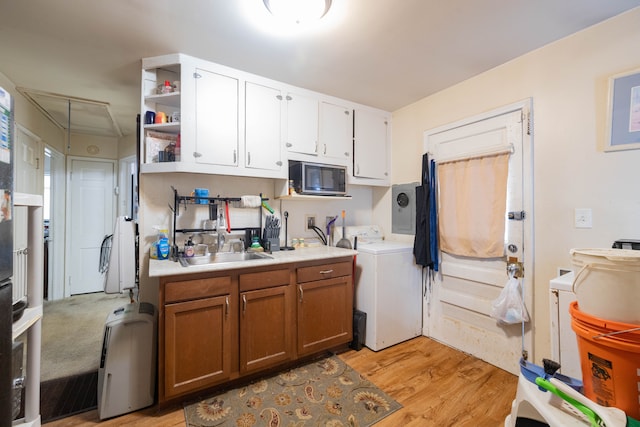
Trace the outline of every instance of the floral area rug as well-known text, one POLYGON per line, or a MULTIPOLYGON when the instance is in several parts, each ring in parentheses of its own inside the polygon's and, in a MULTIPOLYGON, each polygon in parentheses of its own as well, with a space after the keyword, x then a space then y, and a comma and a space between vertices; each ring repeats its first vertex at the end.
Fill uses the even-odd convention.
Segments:
POLYGON ((370 426, 390 414, 401 408, 402 406, 337 357, 332 356, 253 383, 249 385, 216 395, 184 408, 187 427, 215 426, 232 427, 363 427, 370 426))

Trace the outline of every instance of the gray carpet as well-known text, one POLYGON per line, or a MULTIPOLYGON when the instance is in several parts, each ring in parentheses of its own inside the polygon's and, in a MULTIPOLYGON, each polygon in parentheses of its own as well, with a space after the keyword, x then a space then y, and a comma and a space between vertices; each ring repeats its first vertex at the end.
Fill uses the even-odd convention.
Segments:
POLYGON ((92 294, 78 295, 58 301, 45 302, 43 308, 42 333, 41 383, 52 379, 66 377, 97 370, 99 366, 100 354, 102 343, 104 324, 107 317, 113 310, 129 303, 129 294, 106 294, 101 292, 92 294))

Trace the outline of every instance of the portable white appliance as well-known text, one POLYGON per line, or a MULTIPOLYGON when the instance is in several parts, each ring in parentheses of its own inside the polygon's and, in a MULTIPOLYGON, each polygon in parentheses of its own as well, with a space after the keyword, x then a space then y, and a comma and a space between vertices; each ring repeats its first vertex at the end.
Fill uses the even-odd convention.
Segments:
POLYGON ((110 313, 105 323, 104 334, 98 378, 98 413, 101 420, 137 410, 154 404, 156 363, 155 355, 156 313, 155 307, 149 303, 143 302, 130 304, 119 308, 110 313))

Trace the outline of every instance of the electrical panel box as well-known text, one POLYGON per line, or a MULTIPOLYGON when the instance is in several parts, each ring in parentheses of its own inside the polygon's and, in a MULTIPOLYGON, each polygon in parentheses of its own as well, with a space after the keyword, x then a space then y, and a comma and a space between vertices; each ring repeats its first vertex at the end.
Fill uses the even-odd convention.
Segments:
POLYGON ((420 183, 414 182, 415 183, 392 185, 392 233, 399 234, 415 234, 416 212, 416 188, 420 183))

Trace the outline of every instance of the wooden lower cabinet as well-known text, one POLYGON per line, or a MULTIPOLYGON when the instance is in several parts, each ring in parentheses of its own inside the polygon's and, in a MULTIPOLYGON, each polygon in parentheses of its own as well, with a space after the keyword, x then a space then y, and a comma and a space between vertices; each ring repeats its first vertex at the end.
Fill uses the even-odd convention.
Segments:
POLYGON ((287 285, 241 293, 240 300, 240 373, 247 373, 270 367, 291 360, 293 356, 294 307, 292 287, 287 285))
POLYGON ((217 273, 164 277, 160 279, 159 348, 159 399, 161 403, 202 391, 222 383, 294 361, 298 358, 327 350, 348 343, 352 338, 353 291, 352 274, 352 258, 342 257, 339 262, 329 263, 307 262, 300 266, 294 263, 253 269, 231 270, 217 273))
POLYGON ((231 325, 229 309, 229 295, 221 296, 165 305, 165 338, 164 342, 165 366, 165 396, 171 397, 202 388, 208 385, 217 383, 230 377, 231 369, 231 325))
POLYGON ((315 353, 350 342, 352 338, 353 314, 353 302, 352 280, 351 276, 335 278, 298 284, 297 332, 297 351, 299 356, 315 353))

